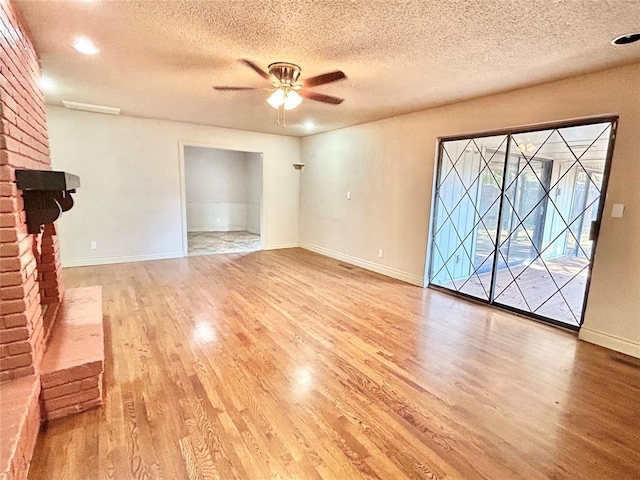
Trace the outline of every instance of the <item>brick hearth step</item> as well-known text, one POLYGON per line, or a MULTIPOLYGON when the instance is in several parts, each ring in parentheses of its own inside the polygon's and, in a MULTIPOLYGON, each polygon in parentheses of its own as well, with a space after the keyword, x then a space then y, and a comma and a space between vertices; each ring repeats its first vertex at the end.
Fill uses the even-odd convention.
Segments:
POLYGON ((104 342, 101 286, 68 289, 58 312, 40 370, 42 390, 42 419, 48 420, 62 417, 87 410, 100 405, 102 401, 102 374, 104 370, 104 342))
POLYGON ((39 404, 40 384, 38 375, 29 375, 0 385, 0 480, 25 479, 35 445, 40 426, 40 408, 39 404))

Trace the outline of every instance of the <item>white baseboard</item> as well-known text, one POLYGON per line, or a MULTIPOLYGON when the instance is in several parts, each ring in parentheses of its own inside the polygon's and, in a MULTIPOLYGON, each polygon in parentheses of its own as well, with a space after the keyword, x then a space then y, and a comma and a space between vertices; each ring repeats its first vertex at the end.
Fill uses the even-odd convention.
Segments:
POLYGON ((369 261, 365 260, 342 253, 325 248, 310 244, 305 242, 301 242, 300 247, 353 265, 403 281, 415 285, 422 287, 424 286, 424 279, 418 276, 369 261))
POLYGON ((91 257, 67 259, 62 259, 62 266, 66 268, 73 267, 87 266, 134 262, 180 258, 184 256, 182 251, 177 252, 171 252, 152 254, 133 255, 112 257, 91 257))
POLYGON ((211 233, 220 232, 235 232, 248 231, 245 225, 230 225, 232 226, 217 227, 215 226, 199 228, 189 228, 187 233, 204 233, 213 232, 211 233))
POLYGON ((582 327, 579 333, 579 338, 582 340, 632 356, 640 359, 640 343, 635 342, 625 339, 603 332, 582 327))
POLYGON ((296 248, 300 245, 296 242, 283 242, 281 243, 275 243, 263 244, 262 250, 266 250, 284 249, 287 248, 296 248))

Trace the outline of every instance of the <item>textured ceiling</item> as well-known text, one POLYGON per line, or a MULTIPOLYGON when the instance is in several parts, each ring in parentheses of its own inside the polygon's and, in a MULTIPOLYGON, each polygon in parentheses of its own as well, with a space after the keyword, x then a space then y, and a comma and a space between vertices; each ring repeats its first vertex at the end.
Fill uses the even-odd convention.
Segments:
POLYGON ((640 43, 617 48, 610 44, 611 38, 640 29, 640 3, 636 0, 471 0, 393 1, 176 1, 84 1, 73 2, 17 1, 41 57, 43 71, 56 82, 56 89, 47 94, 49 104, 59 104, 62 100, 120 107, 125 115, 168 119, 255 131, 293 135, 305 135, 401 114, 434 106, 614 66, 640 61, 640 43), (211 85, 265 86, 265 80, 237 60, 246 57, 264 67, 275 61, 288 61, 301 65, 303 78, 340 68, 349 79, 313 90, 347 99, 339 107, 307 101, 289 113, 287 131, 275 125, 275 111, 264 102, 267 92, 216 92, 211 85), (88 35, 102 51, 93 57, 83 56, 70 47, 77 35, 88 35), (306 121, 313 121, 317 127, 310 133, 301 126, 306 121))

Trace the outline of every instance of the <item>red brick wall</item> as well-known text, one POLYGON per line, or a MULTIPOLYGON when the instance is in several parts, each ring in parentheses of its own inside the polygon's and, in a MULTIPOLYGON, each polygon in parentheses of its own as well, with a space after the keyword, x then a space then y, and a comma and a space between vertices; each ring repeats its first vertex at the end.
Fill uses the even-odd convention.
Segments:
POLYGON ((51 169, 43 94, 38 85, 40 74, 39 62, 32 43, 10 3, 0 0, 0 294, 0 382, 30 374, 37 370, 44 351, 44 333, 41 303, 59 302, 62 292, 59 281, 60 269, 58 246, 53 225, 37 236, 28 234, 24 223, 25 217, 22 197, 15 184, 15 169, 51 169))
POLYGON ((60 303, 63 292, 62 283, 60 280, 62 267, 60 257, 56 226, 55 224, 48 224, 45 227, 41 237, 40 256, 38 260, 39 283, 41 295, 41 304, 45 304, 60 303))

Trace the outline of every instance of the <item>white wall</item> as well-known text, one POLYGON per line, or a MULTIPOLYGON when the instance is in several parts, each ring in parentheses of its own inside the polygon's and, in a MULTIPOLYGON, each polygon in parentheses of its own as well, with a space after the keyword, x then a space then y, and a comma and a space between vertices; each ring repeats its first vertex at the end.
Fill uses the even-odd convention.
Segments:
POLYGON ((59 219, 63 266, 72 266, 175 257, 182 256, 184 251, 182 231, 183 212, 181 206, 180 142, 244 151, 263 152, 263 182, 264 194, 262 242, 265 249, 296 246, 298 242, 299 173, 291 165, 299 160, 299 142, 297 138, 210 127, 166 121, 80 112, 49 106, 47 113, 53 169, 79 174, 82 186, 74 196, 76 205, 59 219), (90 250, 90 241, 97 241, 97 250, 90 250))
POLYGON ((260 234, 260 220, 262 192, 262 169, 261 154, 257 153, 246 153, 247 165, 247 227, 247 231, 253 233, 260 234))
POLYGON ((249 229, 254 233, 260 234, 260 210, 262 177, 261 166, 261 154, 200 147, 184 146, 184 157, 187 225, 187 231, 241 231, 249 229))
POLYGON ((439 137, 606 114, 619 114, 620 118, 603 221, 592 274, 591 288, 581 337, 640 357, 640 193, 640 64, 606 71, 446 106, 412 114, 303 138, 301 161, 305 164, 301 184, 300 238, 301 246, 418 284, 422 284, 425 264, 437 141, 439 137), (616 203, 626 204, 625 218, 610 218, 611 206, 616 203), (378 259, 378 249, 384 249, 384 259, 378 259), (345 197, 348 191, 353 195, 350 201, 345 197))

